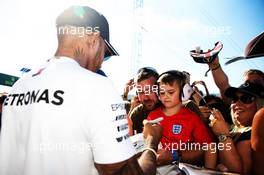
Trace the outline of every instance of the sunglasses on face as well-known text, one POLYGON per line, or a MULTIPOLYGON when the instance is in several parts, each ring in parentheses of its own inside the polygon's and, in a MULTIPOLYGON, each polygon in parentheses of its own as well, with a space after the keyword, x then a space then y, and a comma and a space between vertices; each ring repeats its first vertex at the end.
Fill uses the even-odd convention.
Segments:
POLYGON ((239 99, 242 103, 247 104, 252 104, 250 103, 254 102, 255 98, 254 96, 248 94, 244 94, 240 96, 234 96, 232 99, 232 103, 236 103, 239 99))

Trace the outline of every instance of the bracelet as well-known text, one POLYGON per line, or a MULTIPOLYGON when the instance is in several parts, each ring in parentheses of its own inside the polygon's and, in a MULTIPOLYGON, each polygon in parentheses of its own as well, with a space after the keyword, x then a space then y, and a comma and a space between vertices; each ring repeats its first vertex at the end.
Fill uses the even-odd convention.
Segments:
POLYGON ((219 69, 221 66, 219 62, 218 65, 213 68, 208 67, 210 68, 206 71, 205 76, 206 78, 207 76, 207 75, 210 70, 213 71, 219 69))
POLYGON ((181 152, 176 150, 173 150, 172 152, 173 162, 172 163, 174 164, 180 161, 181 157, 181 152))
POLYGON ((152 152, 156 157, 158 156, 156 151, 153 149, 149 147, 147 147, 143 149, 143 153, 145 150, 148 150, 152 152))
POLYGON ((218 65, 213 68, 211 68, 211 71, 217 70, 217 69, 221 67, 221 66, 218 62, 218 65))

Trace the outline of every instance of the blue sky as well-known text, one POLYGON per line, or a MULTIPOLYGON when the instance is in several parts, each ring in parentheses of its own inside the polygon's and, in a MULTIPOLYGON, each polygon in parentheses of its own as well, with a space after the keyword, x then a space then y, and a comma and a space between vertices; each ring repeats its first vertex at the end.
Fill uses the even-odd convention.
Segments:
MULTIPOLYGON (((189 50, 193 49, 198 46, 205 50, 213 47, 215 42, 219 41, 223 42, 224 47, 220 54, 220 61, 224 70, 229 77, 231 85, 236 86, 242 83, 242 75, 245 70, 252 68, 259 69, 264 71, 264 62, 263 57, 249 60, 236 62, 225 67, 226 57, 243 55, 244 49, 249 41, 255 36, 264 31, 264 1, 258 0, 185 0, 144 0, 142 9, 133 11, 133 0, 68 0, 46 1, 26 0, 22 1, 16 0, 1 0, 0 5, 0 19, 2 23, 0 31, 1 62, 0 67, 0 72, 21 76, 19 70, 23 67, 34 68, 41 64, 53 56, 57 43, 56 39, 55 20, 56 16, 64 9, 71 5, 79 4, 91 6, 96 9, 107 17, 109 22, 111 35, 110 39, 112 43, 121 56, 112 58, 103 64, 102 68, 113 82, 120 93, 126 81, 134 76, 138 68, 145 66, 153 66, 161 73, 169 69, 174 69, 185 70, 191 73, 191 81, 200 80, 204 80, 212 93, 219 93, 209 72, 209 77, 204 77, 204 74, 207 69, 207 65, 195 63, 189 55, 189 50), (136 58, 135 37, 137 32, 141 33, 142 43, 141 56, 136 58)), ((4 90, 2 86, 0 91, 4 90)))

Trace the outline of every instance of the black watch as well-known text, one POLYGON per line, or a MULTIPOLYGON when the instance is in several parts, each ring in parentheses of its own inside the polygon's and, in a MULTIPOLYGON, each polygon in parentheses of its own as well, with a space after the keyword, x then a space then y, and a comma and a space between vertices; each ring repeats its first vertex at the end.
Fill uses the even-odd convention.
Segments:
POLYGON ((232 138, 231 137, 230 135, 220 134, 218 137, 219 142, 223 142, 227 140, 228 137, 232 138))

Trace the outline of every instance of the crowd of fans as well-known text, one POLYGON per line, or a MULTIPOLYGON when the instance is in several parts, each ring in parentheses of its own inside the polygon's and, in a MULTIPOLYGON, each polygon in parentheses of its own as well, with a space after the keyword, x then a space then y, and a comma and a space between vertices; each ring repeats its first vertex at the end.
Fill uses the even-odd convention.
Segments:
POLYGON ((244 83, 238 87, 231 87, 227 76, 221 67, 217 57, 212 63, 208 63, 209 67, 212 71, 213 78, 220 92, 220 96, 210 94, 204 81, 194 81, 191 86, 192 88, 189 100, 182 101, 185 83, 189 84, 191 83, 185 80, 189 78, 185 71, 172 70, 159 74, 154 68, 148 67, 141 68, 135 78, 130 80, 127 84, 123 96, 126 101, 130 88, 135 86, 137 93, 131 99, 131 105, 128 111, 128 121, 131 135, 140 133, 144 130, 142 122, 144 119, 151 120, 163 117, 163 121, 159 122, 163 129, 161 143, 158 151, 157 164, 162 165, 170 164, 178 161, 197 165, 216 170, 234 172, 244 174, 260 174, 264 173, 264 169, 260 165, 263 160, 264 146, 264 136, 261 132, 261 125, 263 128, 264 112, 263 114, 264 98, 264 72, 252 69, 244 73, 244 83), (197 84, 204 85, 206 94, 204 94, 198 89, 197 84), (183 143, 190 145, 181 149, 183 143), (193 148, 192 143, 201 146, 193 148), (202 146, 207 145, 207 147, 202 146))

